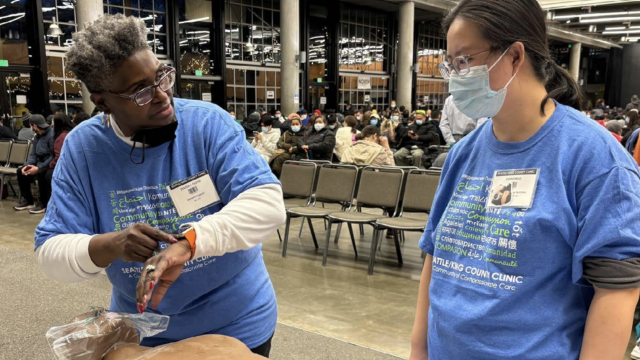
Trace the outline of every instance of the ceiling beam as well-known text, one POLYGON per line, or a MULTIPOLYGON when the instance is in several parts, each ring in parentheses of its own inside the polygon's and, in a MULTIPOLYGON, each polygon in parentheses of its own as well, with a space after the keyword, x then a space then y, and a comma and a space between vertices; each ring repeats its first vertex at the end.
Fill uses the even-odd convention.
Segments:
POLYGON ((581 43, 589 47, 604 49, 609 49, 613 47, 618 48, 622 48, 621 46, 613 42, 587 35, 578 33, 577 32, 563 29, 554 26, 548 25, 548 35, 551 39, 565 42, 570 43, 581 43))

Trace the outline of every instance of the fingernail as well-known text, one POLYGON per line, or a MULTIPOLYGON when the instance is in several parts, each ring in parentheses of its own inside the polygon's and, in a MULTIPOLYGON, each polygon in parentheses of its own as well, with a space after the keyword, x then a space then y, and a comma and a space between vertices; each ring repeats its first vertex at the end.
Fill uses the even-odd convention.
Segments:
POLYGON ((141 304, 139 304, 137 305, 139 313, 142 314, 143 314, 144 310, 143 305, 141 304))
POLYGON ((149 290, 152 290, 154 287, 154 282, 152 281, 151 280, 149 290))
POLYGON ((177 243, 178 241, 175 237, 171 237, 170 240, 171 243, 177 243))
POLYGON ((147 295, 144 295, 143 298, 143 303, 146 308, 147 302, 147 295))

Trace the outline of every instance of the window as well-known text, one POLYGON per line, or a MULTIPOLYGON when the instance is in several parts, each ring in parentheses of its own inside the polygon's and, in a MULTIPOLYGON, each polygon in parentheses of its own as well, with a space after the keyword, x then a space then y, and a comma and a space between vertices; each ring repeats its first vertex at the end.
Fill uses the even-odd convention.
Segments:
POLYGON ((77 29, 75 2, 68 0, 42 0, 42 10, 44 23, 45 37, 45 45, 50 46, 69 47, 73 44, 72 35, 77 29), (46 32, 55 20, 63 34, 59 36, 46 36, 46 32))
POLYGON ((389 104, 389 76, 378 76, 368 75, 364 76, 352 75, 344 75, 340 77, 340 98, 339 105, 343 111, 347 103, 352 103, 354 110, 367 104, 370 100, 379 111, 387 108, 389 104), (361 78, 366 78, 370 84, 370 89, 362 90, 358 90, 358 83, 361 78))
POLYGON ((448 96, 448 82, 442 76, 437 66, 446 59, 446 40, 438 23, 421 23, 418 28, 418 46, 417 51, 418 67, 418 73, 416 87, 416 98, 424 101, 426 106, 431 109, 442 109, 445 101, 448 96))
POLYGON ((49 96, 52 112, 61 109, 71 115, 78 111, 82 111, 82 99, 81 82, 75 79, 74 75, 70 70, 66 69, 66 58, 63 53, 47 52, 47 75, 49 83, 49 96))
POLYGON ((147 42, 159 58, 167 58, 168 54, 168 30, 166 12, 165 0, 103 0, 104 6, 104 13, 109 14, 123 14, 126 16, 133 16, 138 18, 145 22, 149 31, 147 42))
MULTIPOLYGON (((342 5, 342 17, 340 27, 339 56, 340 70, 373 71, 382 72, 387 72, 388 36, 388 31, 389 21, 387 15, 372 11, 359 9, 348 6, 342 5)), ((312 57, 310 48, 310 58, 312 57)))
POLYGON ((225 5, 225 50, 227 60, 264 63, 280 63, 280 0, 255 0, 251 1, 243 0, 228 0, 225 5))
POLYGON ((280 108, 281 96, 280 69, 264 68, 256 69, 227 67, 226 71, 227 83, 227 94, 228 110, 235 110, 237 119, 243 120, 256 109, 261 109, 269 112, 280 108))
POLYGON ((211 1, 201 1, 179 0, 179 38, 181 73, 185 75, 209 75, 213 73, 214 68, 214 64, 210 57, 212 49, 211 47, 212 15, 211 1))

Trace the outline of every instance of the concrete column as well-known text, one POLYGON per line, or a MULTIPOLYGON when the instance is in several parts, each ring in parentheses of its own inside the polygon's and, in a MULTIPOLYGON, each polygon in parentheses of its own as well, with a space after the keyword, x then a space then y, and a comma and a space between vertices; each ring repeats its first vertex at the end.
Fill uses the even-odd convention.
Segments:
POLYGON ((411 97, 412 81, 412 69, 414 57, 414 17, 415 9, 413 1, 408 1, 400 4, 398 25, 399 29, 399 34, 397 74, 397 82, 396 99, 398 106, 404 106, 408 109, 412 109, 411 97))
POLYGON ((302 102, 301 95, 299 92, 299 69, 300 65, 296 58, 300 51, 300 21, 299 0, 280 0, 281 18, 281 26, 280 30, 281 48, 281 110, 284 116, 298 111, 299 105, 294 103, 294 95, 298 94, 299 101, 302 102))
MULTIPOLYGON (((78 26, 78 30, 81 31, 85 29, 87 25, 98 19, 103 13, 103 0, 83 0, 81 1, 77 1, 76 13, 78 26)), ((87 114, 91 114, 95 106, 90 99, 90 92, 82 82, 82 89, 83 109, 87 114)))
POLYGON ((570 73, 576 82, 580 81, 579 80, 580 69, 581 53, 582 43, 576 43, 572 45, 570 53, 570 60, 569 69, 570 73))

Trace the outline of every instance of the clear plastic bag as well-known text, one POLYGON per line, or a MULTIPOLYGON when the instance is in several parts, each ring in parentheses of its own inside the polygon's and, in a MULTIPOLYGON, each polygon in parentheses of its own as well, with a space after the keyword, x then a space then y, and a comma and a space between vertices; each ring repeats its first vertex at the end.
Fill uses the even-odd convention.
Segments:
POLYGON ((57 360, 100 360, 111 350, 119 346, 127 344, 139 344, 144 338, 154 336, 166 330, 169 323, 169 317, 150 313, 138 314, 130 314, 110 312, 103 308, 95 308, 90 311, 74 318, 70 323, 49 329, 46 334, 46 338, 57 360))

